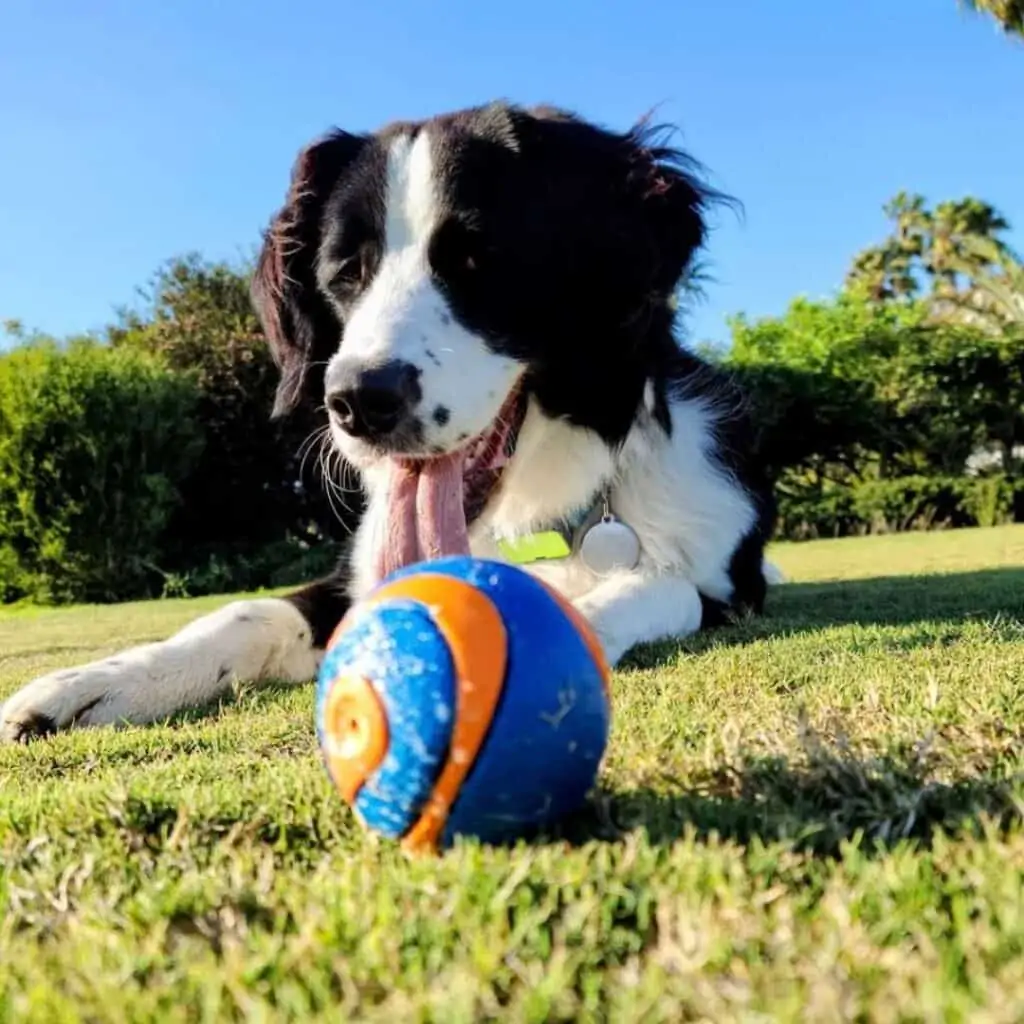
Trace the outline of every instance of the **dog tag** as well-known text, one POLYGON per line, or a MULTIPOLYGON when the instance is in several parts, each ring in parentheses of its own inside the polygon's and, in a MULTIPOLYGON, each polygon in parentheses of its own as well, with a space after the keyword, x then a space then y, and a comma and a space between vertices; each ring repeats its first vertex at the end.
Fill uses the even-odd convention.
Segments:
POLYGON ((638 536, 633 529, 612 514, 607 500, 605 500, 601 519, 588 529, 581 538, 578 550, 580 558, 589 570, 597 575, 603 576, 618 570, 633 570, 639 562, 641 546, 638 536))

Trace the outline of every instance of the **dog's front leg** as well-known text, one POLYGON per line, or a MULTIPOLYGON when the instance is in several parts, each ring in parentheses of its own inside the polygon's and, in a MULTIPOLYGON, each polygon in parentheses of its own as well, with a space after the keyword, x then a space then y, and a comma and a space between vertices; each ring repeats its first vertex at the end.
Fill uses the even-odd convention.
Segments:
POLYGON ((631 648, 640 643, 691 635, 700 629, 702 617, 702 602, 698 591, 690 581, 679 576, 667 575, 651 576, 635 569, 613 575, 602 580, 586 593, 575 598, 574 604, 594 628, 604 648, 609 663, 614 666, 631 648))
POLYGON ((185 708, 207 704, 229 693, 237 683, 307 682, 315 676, 326 638, 348 605, 347 599, 332 581, 313 585, 287 598, 269 598, 235 601, 194 621, 169 639, 132 648, 104 659, 37 678, 9 698, 0 708, 0 740, 20 740, 74 726, 147 723, 163 719, 185 708))

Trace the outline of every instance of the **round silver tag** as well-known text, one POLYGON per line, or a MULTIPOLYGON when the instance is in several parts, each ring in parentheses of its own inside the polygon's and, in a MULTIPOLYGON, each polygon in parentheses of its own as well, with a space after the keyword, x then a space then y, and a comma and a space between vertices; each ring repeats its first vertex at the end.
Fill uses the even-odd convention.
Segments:
POLYGON ((618 570, 633 570, 639 562, 641 545, 638 537, 630 526, 611 516, 605 516, 584 533, 579 545, 579 556, 590 571, 602 576, 618 570))

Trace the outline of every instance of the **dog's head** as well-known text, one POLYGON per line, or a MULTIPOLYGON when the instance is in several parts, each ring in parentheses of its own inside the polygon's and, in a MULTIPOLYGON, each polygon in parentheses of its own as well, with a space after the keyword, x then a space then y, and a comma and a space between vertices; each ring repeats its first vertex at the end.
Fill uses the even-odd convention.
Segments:
POLYGON ((413 124, 394 124, 371 136, 334 132, 303 150, 295 166, 287 200, 266 235, 253 285, 254 301, 282 373, 275 412, 287 412, 306 396, 328 404, 341 449, 358 465, 388 452, 426 457, 453 449, 488 429, 518 380, 571 369, 582 386, 597 362, 612 368, 633 353, 608 351, 609 344, 636 345, 641 327, 663 312, 703 235, 703 192, 673 153, 655 144, 642 128, 622 135, 607 132, 559 111, 493 104, 413 124))
POLYGON ((253 283, 254 302, 282 373, 275 410, 284 414, 306 397, 327 404, 335 443, 350 462, 363 469, 388 461, 427 463, 463 451, 478 462, 510 444, 529 393, 546 412, 592 426, 611 441, 622 438, 635 414, 652 361, 644 347, 655 323, 670 332, 674 291, 704 236, 702 209, 706 194, 687 171, 687 162, 643 128, 617 135, 552 108, 525 109, 498 103, 361 135, 335 131, 301 152, 286 202, 268 230, 253 283))

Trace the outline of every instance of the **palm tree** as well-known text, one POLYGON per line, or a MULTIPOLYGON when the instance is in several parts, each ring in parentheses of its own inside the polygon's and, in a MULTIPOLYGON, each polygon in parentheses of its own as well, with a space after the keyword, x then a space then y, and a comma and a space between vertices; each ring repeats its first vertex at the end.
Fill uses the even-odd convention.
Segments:
POLYGON ((975 236, 962 239, 960 251, 949 257, 946 264, 950 273, 962 275, 966 283, 963 287, 952 289, 936 296, 933 311, 935 318, 977 326, 991 332, 999 333, 1011 327, 1024 327, 1024 263, 1008 248, 987 237, 975 236))
POLYGON ((863 290, 871 300, 880 302, 895 299, 913 298, 920 291, 920 282, 915 272, 925 250, 931 215, 926 209, 924 197, 900 191, 884 208, 884 213, 895 225, 893 232, 881 245, 871 247, 856 255, 847 277, 847 284, 863 290))
POLYGON ((962 5, 973 11, 986 12, 996 19, 1007 33, 1013 33, 1024 37, 1024 0, 960 0, 962 5))
POLYGON ((990 204, 972 197, 941 203, 929 210, 922 196, 900 193, 884 208, 895 228, 882 244, 863 251, 855 258, 847 278, 848 286, 866 295, 870 301, 917 300, 925 286, 932 319, 972 324, 996 332, 1024 323, 1024 262, 1000 236, 1010 228, 1005 218, 990 204))

